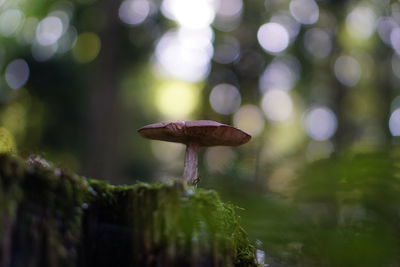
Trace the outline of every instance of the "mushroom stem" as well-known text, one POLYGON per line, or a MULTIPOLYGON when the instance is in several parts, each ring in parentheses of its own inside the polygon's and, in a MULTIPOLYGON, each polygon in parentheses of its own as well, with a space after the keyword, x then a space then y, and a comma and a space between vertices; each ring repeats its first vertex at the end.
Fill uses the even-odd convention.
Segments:
POLYGON ((188 143, 186 147, 185 158, 184 165, 183 180, 187 182, 189 184, 196 184, 197 176, 198 154, 197 156, 198 148, 198 144, 194 143, 188 143))

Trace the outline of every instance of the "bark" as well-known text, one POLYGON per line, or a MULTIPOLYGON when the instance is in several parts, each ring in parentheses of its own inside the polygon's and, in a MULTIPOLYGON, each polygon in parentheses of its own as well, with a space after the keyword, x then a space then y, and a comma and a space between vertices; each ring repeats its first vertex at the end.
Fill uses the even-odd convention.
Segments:
POLYGON ((188 187, 179 182, 171 185, 159 184, 138 184, 131 186, 114 186, 92 179, 88 179, 47 166, 40 161, 34 160, 29 163, 6 155, 0 155, 0 266, 8 267, 87 266, 256 266, 253 247, 249 242, 245 233, 240 226, 233 206, 222 203, 216 192, 188 187))

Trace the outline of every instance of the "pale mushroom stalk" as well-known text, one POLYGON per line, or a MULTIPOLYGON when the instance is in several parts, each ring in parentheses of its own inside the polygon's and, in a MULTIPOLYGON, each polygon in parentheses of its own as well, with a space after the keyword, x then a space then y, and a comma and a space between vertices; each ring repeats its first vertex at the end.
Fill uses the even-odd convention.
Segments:
POLYGON ((196 143, 191 142, 193 143, 188 143, 186 147, 184 166, 183 176, 183 180, 187 182, 189 184, 195 184, 198 177, 198 173, 197 169, 198 163, 198 149, 199 145, 196 143))

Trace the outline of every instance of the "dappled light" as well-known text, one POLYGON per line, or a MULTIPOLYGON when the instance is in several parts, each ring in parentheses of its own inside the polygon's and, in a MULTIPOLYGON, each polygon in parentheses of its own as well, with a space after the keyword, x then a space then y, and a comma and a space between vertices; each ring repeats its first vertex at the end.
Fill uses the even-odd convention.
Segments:
POLYGON ((21 88, 28 81, 30 72, 29 71, 29 67, 26 61, 22 59, 15 59, 7 65, 5 72, 5 78, 6 82, 10 88, 15 89, 21 88))
POLYGON ((263 49, 267 52, 272 53, 277 53, 281 52, 287 48, 289 44, 289 36, 288 32, 285 27, 278 23, 271 22, 262 25, 259 29, 257 35, 258 40, 263 49))
POLYGON ((43 19, 43 20, 38 23, 36 30, 36 39, 39 44, 45 46, 47 46, 55 44, 61 36, 64 30, 64 28, 63 23, 59 17, 55 16, 50 16, 43 19))
POLYGON ((213 0, 208 0, 191 2, 183 0, 164 0, 162 3, 162 12, 167 18, 175 20, 179 25, 186 28, 195 29, 204 28, 209 26, 212 22, 214 18, 215 14, 215 4, 213 0))
POLYGON ((398 54, 400 54, 400 28, 397 27, 391 31, 390 38, 391 44, 393 48, 396 52, 398 54))
POLYGON ((289 38, 291 42, 295 40, 296 40, 297 37, 301 28, 301 24, 293 18, 294 17, 289 14, 289 12, 285 12, 281 11, 283 12, 278 12, 271 17, 270 22, 278 23, 284 27, 289 35, 289 38))
POLYGON ((241 96, 239 90, 235 86, 228 84, 219 84, 213 88, 210 94, 210 98, 209 98, 211 106, 216 112, 224 115, 228 115, 233 113, 240 107, 241 101, 241 96))
MULTIPOLYGON (((0 151, 27 157, 32 153, 39 154, 60 166, 89 177, 106 180, 114 184, 131 184, 137 181, 170 183, 181 178, 186 146, 180 144, 141 139, 137 132, 140 127, 153 123, 174 122, 179 129, 180 121, 212 120, 238 128, 251 136, 247 144, 239 147, 216 146, 198 148, 198 166, 201 179, 191 181, 200 188, 213 188, 221 194, 221 198, 245 209, 239 211, 260 261, 272 266, 398 266, 400 246, 391 238, 400 239, 398 168, 400 137, 400 2, 396 0, 343 0, 269 0, 255 1, 233 0, 76 0, 50 1, 28 0, 0 0, 0 151)), ((198 133, 198 140, 206 138, 206 133, 198 133)))
POLYGON ((195 82, 203 80, 208 74, 210 70, 210 64, 213 54, 213 48, 211 43, 213 35, 211 28, 198 29, 192 30, 182 28, 178 30, 172 30, 164 34, 158 42, 155 53, 156 61, 156 66, 159 70, 161 75, 169 76, 191 82, 195 82))
POLYGON ((261 92, 265 92, 270 89, 278 89, 287 91, 293 88, 299 78, 300 70, 300 64, 297 59, 289 56, 284 57, 278 57, 267 66, 265 70, 260 77, 259 85, 261 92))
POLYGON ((217 2, 216 15, 227 19, 233 17, 239 16, 241 13, 243 9, 243 0, 220 0, 218 1, 217 2))
POLYGON ((151 13, 152 9, 152 4, 153 3, 148 0, 126 0, 121 3, 119 10, 119 17, 121 21, 129 25, 137 25, 143 23, 151 13))
POLYGON ((7 9, 9 10, 4 10, 0 15, 0 33, 4 36, 8 37, 14 34, 18 29, 23 22, 24 18, 24 14, 18 9, 7 9))
POLYGON ((310 28, 304 35, 304 45, 308 53, 317 58, 322 59, 328 57, 332 50, 332 42, 330 34, 324 30, 319 28, 310 28))
POLYGON ((267 118, 273 121, 278 121, 276 122, 283 121, 289 119, 292 114, 293 108, 293 104, 290 95, 286 92, 282 90, 275 89, 271 89, 265 93, 262 99, 262 108, 267 118))
POLYGON ((199 87, 194 84, 176 81, 164 81, 166 82, 161 82, 155 94, 155 103, 156 107, 162 116, 170 120, 177 120, 186 118, 190 117, 198 105, 198 101, 199 87), (179 101, 174 100, 179 98, 179 101))
POLYGON ((292 0, 290 3, 290 11, 294 18, 299 22, 303 24, 312 24, 316 23, 319 17, 319 9, 317 3, 313 0, 292 0))
POLYGON ((304 122, 307 134, 314 140, 323 141, 331 138, 334 134, 337 128, 337 120, 334 114, 329 108, 316 106, 309 109, 306 113, 304 118, 304 122))
POLYGON ((242 129, 250 134, 255 137, 261 134, 264 129, 265 123, 264 117, 261 110, 255 105, 248 104, 243 106, 234 114, 233 121, 233 125, 238 128, 242 129))
POLYGON ((87 63, 95 59, 100 51, 101 47, 101 41, 98 35, 94 33, 90 32, 86 32, 79 34, 76 39, 76 42, 73 48, 73 55, 76 61, 77 61, 81 63, 87 63))
POLYGON ((13 136, 6 128, 0 127, 0 145, 1 143, 0 149, 0 153, 15 152, 16 148, 16 146, 15 141, 13 136))
POLYGON ((351 87, 356 85, 360 79, 362 74, 361 67, 357 60, 353 57, 345 55, 346 56, 341 56, 335 60, 334 71, 337 79, 344 85, 351 87))
POLYGON ((358 6, 351 11, 347 16, 346 21, 346 27, 349 33, 353 37, 361 39, 366 39, 370 37, 374 33, 375 29, 376 21, 376 16, 373 9, 368 6, 358 6))
POLYGON ((390 131, 393 136, 400 136, 400 108, 397 108, 397 109, 393 111, 391 115, 390 114, 389 125, 390 131))

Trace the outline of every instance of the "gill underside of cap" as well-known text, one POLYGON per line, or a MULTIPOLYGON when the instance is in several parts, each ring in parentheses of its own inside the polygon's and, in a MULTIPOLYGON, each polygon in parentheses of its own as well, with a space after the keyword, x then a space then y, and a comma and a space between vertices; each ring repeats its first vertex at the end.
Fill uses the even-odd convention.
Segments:
POLYGON ((138 130, 139 134, 143 137, 150 139, 187 144, 190 143, 195 143, 201 146, 237 146, 245 143, 252 139, 250 135, 238 129, 228 125, 209 120, 200 120, 196 121, 180 121, 165 123, 157 123, 148 125, 138 130))

